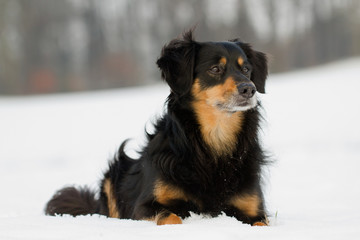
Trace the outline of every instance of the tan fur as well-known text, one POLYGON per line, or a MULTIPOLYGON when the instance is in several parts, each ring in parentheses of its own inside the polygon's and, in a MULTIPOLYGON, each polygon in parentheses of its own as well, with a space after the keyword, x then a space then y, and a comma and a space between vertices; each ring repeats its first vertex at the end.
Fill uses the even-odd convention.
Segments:
POLYGON ((141 220, 143 220, 155 222, 158 225, 177 224, 182 224, 182 222, 181 218, 176 215, 176 214, 168 212, 169 211, 163 211, 154 216, 149 218, 145 218, 141 220))
POLYGON ((268 226, 268 224, 263 222, 256 222, 251 225, 253 226, 268 226))
POLYGON ((169 213, 171 214, 167 216, 165 215, 160 213, 155 217, 155 221, 157 225, 161 225, 178 224, 182 224, 182 222, 181 218, 173 213, 169 213))
POLYGON ((237 196, 231 198, 229 202, 230 204, 246 214, 246 215, 250 217, 254 217, 258 215, 260 200, 258 196, 254 194, 246 194, 237 196))
POLYGON ((109 212, 109 217, 115 218, 119 218, 119 214, 116 202, 116 199, 114 195, 114 192, 112 184, 109 179, 105 179, 103 190, 107 197, 107 201, 109 212))
POLYGON ((223 56, 220 60, 220 64, 224 65, 225 66, 227 62, 227 59, 224 57, 223 56))
POLYGON ((238 63, 240 66, 243 65, 244 61, 245 60, 241 57, 238 58, 238 63))
POLYGON ((205 90, 201 90, 199 80, 196 79, 192 89, 192 93, 194 97, 193 106, 201 128, 202 135, 205 141, 214 151, 218 155, 230 153, 233 151, 236 145, 236 138, 241 129, 243 117, 243 113, 241 112, 230 113, 219 109, 216 105, 218 103, 226 103, 233 94, 237 91, 237 87, 233 79, 229 77, 224 84, 215 86, 205 90))
POLYGON ((187 201, 189 200, 187 196, 182 189, 179 188, 163 182, 164 181, 158 180, 157 180, 155 184, 154 191, 155 200, 161 204, 166 205, 172 200, 180 200, 187 201))

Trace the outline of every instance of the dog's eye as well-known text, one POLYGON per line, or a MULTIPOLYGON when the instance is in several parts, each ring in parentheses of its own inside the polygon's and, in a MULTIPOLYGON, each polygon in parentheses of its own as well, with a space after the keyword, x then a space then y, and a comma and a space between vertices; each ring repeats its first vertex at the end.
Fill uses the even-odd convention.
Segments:
POLYGON ((247 67, 243 67, 242 69, 243 73, 248 74, 250 71, 251 70, 247 67))
POLYGON ((210 73, 215 74, 220 74, 224 71, 223 70, 221 67, 217 66, 212 66, 209 71, 210 73))

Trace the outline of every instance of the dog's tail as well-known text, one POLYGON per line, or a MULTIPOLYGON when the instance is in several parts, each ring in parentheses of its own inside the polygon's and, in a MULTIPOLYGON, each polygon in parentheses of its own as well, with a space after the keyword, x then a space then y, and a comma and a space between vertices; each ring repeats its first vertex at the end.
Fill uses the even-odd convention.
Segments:
MULTIPOLYGON (((101 186, 98 199, 95 192, 86 187, 66 187, 56 192, 47 204, 45 208, 45 214, 50 216, 68 214, 73 216, 93 214, 99 214, 108 216, 107 199, 106 193, 103 192, 103 186, 101 186)), ((127 171, 138 161, 131 158, 126 155, 124 149, 127 142, 125 140, 120 147, 112 162, 110 162, 109 169, 104 175, 104 179, 116 178, 115 182, 121 182, 127 171)))
POLYGON ((95 193, 86 187, 77 188, 73 187, 66 187, 56 192, 52 198, 47 204, 45 210, 45 214, 54 216, 55 215, 59 215, 68 214, 74 216, 91 214, 95 214, 99 213, 100 206, 100 202, 95 198, 95 193))

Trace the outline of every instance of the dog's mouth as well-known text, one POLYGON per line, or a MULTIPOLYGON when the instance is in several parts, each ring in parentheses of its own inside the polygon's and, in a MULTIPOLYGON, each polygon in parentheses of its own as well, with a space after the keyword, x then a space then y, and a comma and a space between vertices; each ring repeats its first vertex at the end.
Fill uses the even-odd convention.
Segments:
POLYGON ((231 113, 241 111, 246 111, 255 107, 256 107, 257 103, 257 99, 255 95, 252 97, 247 99, 237 95, 230 97, 230 99, 226 102, 218 102, 216 103, 216 107, 222 111, 226 111, 231 113))

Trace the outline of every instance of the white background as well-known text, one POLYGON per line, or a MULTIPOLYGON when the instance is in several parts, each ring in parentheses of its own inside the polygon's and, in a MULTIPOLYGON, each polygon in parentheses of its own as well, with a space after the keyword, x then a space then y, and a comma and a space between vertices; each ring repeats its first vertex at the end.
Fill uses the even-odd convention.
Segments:
POLYGON ((143 142, 143 131, 146 124, 151 130, 151 122, 162 113, 162 108, 169 89, 163 85, 101 92, 27 97, 0 97, 0 239, 127 239, 275 239, 358 239, 360 232, 360 179, 359 175, 360 161, 360 102, 359 98, 360 80, 360 59, 352 59, 298 72, 270 75, 267 84, 267 94, 260 96, 265 109, 262 137, 265 145, 275 162, 264 170, 264 178, 266 201, 270 214, 271 227, 252 227, 225 216, 211 219, 195 215, 185 220, 183 225, 173 226, 156 226, 153 222, 110 219, 101 216, 63 217, 44 216, 43 211, 45 205, 55 191, 65 185, 87 185, 96 190, 107 163, 123 140, 127 138, 135 139, 127 148, 130 154, 136 155, 135 151, 143 142))

